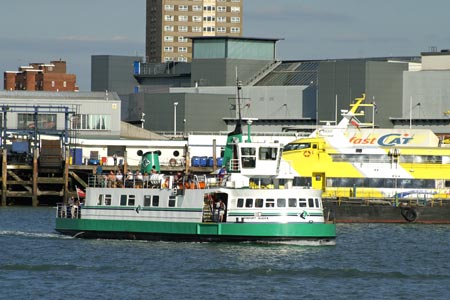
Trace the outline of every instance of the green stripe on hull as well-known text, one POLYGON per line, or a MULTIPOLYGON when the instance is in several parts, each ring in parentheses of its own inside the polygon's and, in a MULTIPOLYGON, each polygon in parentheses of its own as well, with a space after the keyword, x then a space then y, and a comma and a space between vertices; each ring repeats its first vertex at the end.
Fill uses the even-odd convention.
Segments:
POLYGON ((91 232, 128 233, 139 233, 165 235, 218 236, 247 237, 252 239, 260 237, 263 238, 290 238, 294 239, 309 238, 335 238, 336 234, 335 224, 309 223, 195 223, 173 222, 156 222, 134 221, 110 220, 62 219, 57 218, 56 221, 56 230, 63 232, 91 232))

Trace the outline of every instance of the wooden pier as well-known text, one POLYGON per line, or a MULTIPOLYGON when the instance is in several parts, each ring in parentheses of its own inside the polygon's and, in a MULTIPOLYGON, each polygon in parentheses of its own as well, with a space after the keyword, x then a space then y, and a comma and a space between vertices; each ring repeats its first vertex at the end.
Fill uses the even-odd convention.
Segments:
MULTIPOLYGON (((34 152, 31 164, 8 164, 7 150, 2 150, 1 195, 1 206, 14 205, 30 205, 34 206, 49 205, 54 205, 58 202, 64 202, 71 197, 77 197, 76 186, 84 190, 88 184, 88 177, 94 174, 98 167, 97 165, 71 165, 69 162, 69 153, 66 149, 65 161, 61 161, 61 168, 41 168, 38 163, 37 151, 34 152)), ((126 161, 126 152, 124 162, 122 166, 106 165, 101 166, 103 174, 108 174, 112 169, 115 173, 119 168, 124 175, 128 170, 137 170, 139 166, 129 166, 126 161)), ((185 170, 186 166, 172 166, 161 166, 161 173, 171 174, 185 170)), ((212 171, 214 168, 191 168, 190 171, 194 173, 199 172, 212 171)))

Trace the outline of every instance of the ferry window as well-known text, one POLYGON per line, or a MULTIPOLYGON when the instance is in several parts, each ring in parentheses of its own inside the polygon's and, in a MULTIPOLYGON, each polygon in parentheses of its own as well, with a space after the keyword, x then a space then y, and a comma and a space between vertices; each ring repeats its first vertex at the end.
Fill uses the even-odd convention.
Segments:
POLYGON ((241 157, 242 167, 245 168, 254 168, 255 166, 256 158, 255 156, 256 152, 256 148, 252 147, 242 147, 241 149, 242 159, 241 157))
POLYGON ((254 156, 256 153, 256 149, 252 147, 242 147, 241 150, 241 154, 244 155, 250 155, 254 156))
POLYGON ((273 199, 266 199, 266 203, 265 206, 268 207, 274 207, 275 200, 273 199))
POLYGON ((127 202, 127 195, 121 195, 120 201, 120 205, 122 206, 126 206, 127 202))
POLYGON ((289 198, 288 201, 288 206, 291 207, 296 207, 297 205, 297 199, 295 198, 289 198))
POLYGON ((152 199, 152 206, 154 207, 158 207, 159 205, 159 196, 155 195, 154 195, 152 199))
POLYGON ((111 194, 106 194, 104 198, 105 200, 105 205, 110 206, 111 204, 111 198, 112 200, 111 194))
POLYGON ((243 207, 244 205, 244 199, 242 198, 238 198, 237 205, 237 207, 243 207))
POLYGON ((300 198, 299 201, 299 207, 307 207, 306 199, 304 198, 300 198))
POLYGON ((314 149, 317 149, 318 147, 318 145, 316 144, 312 144, 312 148, 314 149))
POLYGON ((311 177, 294 177, 293 186, 311 186, 312 184, 312 182, 311 177))
POLYGON ((263 208, 263 200, 262 198, 259 198, 255 199, 255 207, 261 208, 262 206, 263 208))
POLYGON ((242 157, 242 167, 245 168, 255 168, 255 161, 256 161, 254 157, 242 157))
POLYGON ((317 198, 315 198, 315 207, 319 208, 320 207, 319 203, 319 199, 317 198))
POLYGON ((103 201, 103 197, 104 195, 103 194, 99 194, 98 196, 98 200, 97 205, 102 205, 103 201))
POLYGON ((175 207, 176 201, 176 197, 174 196, 169 196, 169 200, 168 205, 170 207, 175 207))
POLYGON ((262 160, 276 160, 277 154, 277 148, 261 147, 259 150, 259 159, 262 160))
POLYGON ((278 198, 277 201, 277 207, 286 207, 286 199, 282 198, 278 198))
POLYGON ((247 198, 245 203, 245 207, 249 208, 253 207, 253 199, 251 198, 247 198))
POLYGON ((314 207, 314 199, 312 198, 308 198, 308 206, 310 207, 314 207))
POLYGON ((128 206, 134 206, 135 204, 135 195, 129 195, 128 202, 128 206))
POLYGON ((144 206, 150 206, 151 202, 151 196, 149 195, 144 195, 144 206))
POLYGON ((448 188, 450 187, 450 180, 446 180, 445 183, 445 187, 448 188))

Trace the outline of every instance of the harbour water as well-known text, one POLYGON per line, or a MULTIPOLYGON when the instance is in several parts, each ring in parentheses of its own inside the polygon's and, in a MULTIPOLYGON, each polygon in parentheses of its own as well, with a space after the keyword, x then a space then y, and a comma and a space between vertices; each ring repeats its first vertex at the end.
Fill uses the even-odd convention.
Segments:
POLYGON ((60 235, 54 231, 54 218, 55 212, 54 208, 10 207, 0 207, 0 299, 448 299, 450 295, 450 225, 386 224, 337 224, 337 246, 313 246, 244 244, 186 243, 76 239, 60 235))

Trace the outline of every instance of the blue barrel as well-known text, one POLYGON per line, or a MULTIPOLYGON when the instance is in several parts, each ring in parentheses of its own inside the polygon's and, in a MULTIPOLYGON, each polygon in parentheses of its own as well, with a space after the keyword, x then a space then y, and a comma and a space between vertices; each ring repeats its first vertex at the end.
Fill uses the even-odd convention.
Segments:
POLYGON ((200 156, 200 167, 206 167, 207 165, 207 158, 206 156, 202 156, 201 158, 200 156))
POLYGON ((207 166, 209 167, 213 167, 214 165, 214 158, 212 157, 208 157, 207 160, 207 166))
POLYGON ((71 152, 72 160, 72 164, 75 165, 81 165, 83 164, 82 149, 83 148, 75 148, 71 149, 72 153, 71 152))
POLYGON ((195 167, 199 167, 200 165, 200 157, 196 156, 193 156, 191 160, 191 166, 195 167))
POLYGON ((219 159, 218 157, 216 163, 217 167, 222 167, 223 163, 223 157, 219 157, 219 159))

